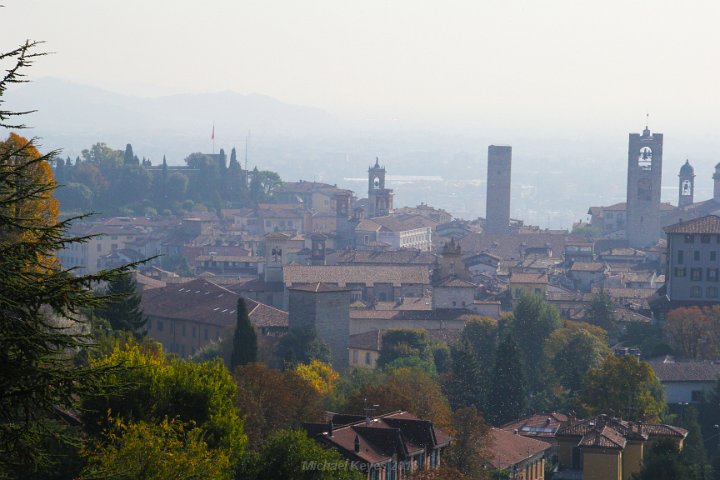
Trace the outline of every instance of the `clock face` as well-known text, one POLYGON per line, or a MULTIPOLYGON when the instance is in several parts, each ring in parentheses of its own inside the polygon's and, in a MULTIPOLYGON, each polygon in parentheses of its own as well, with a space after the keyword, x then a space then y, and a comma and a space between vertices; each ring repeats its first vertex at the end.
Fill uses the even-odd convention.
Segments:
POLYGON ((652 165, 652 150, 648 147, 642 147, 639 152, 638 165, 640 168, 650 170, 652 165))
POLYGON ((375 177, 373 181, 373 187, 376 189, 378 189, 380 185, 380 181, 378 177, 375 177))

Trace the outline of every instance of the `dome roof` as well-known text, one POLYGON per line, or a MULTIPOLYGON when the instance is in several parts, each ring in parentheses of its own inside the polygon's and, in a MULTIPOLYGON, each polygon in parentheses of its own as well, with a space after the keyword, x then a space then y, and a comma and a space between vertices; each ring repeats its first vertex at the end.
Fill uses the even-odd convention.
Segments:
POLYGON ((681 167, 679 175, 682 176, 694 176, 694 168, 689 164, 689 160, 686 160, 686 163, 681 167))

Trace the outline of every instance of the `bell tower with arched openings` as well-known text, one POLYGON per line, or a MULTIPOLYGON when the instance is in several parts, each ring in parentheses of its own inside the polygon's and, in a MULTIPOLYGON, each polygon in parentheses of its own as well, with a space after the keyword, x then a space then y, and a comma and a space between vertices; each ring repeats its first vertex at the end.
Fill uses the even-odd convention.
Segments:
POLYGON ((693 204, 694 198, 694 180, 695 176, 693 167, 689 164, 689 160, 686 160, 686 163, 681 168, 679 172, 679 191, 678 206, 682 208, 693 204))
POLYGON ((393 207, 393 189, 385 189, 385 176, 386 172, 385 167, 379 165, 379 160, 376 156, 376 161, 374 165, 368 168, 368 216, 369 218, 389 215, 392 211, 393 207))
POLYGON ((627 204, 626 237, 631 247, 641 248, 655 243, 662 236, 661 223, 661 190, 663 143, 663 134, 651 132, 647 125, 641 134, 633 133, 629 134, 627 189, 627 204))

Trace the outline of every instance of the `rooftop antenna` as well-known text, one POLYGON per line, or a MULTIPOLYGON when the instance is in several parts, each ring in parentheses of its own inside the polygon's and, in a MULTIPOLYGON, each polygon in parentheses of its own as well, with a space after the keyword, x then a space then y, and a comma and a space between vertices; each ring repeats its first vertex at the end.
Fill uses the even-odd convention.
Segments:
POLYGON ((215 131, 214 122, 213 122, 211 138, 212 142, 212 152, 214 155, 215 151, 215 131))
POLYGON ((367 398, 364 398, 364 403, 365 425, 367 427, 369 427, 371 422, 371 417, 375 415, 374 414, 375 410, 380 406, 376 404, 369 406, 368 406, 367 402, 367 398))

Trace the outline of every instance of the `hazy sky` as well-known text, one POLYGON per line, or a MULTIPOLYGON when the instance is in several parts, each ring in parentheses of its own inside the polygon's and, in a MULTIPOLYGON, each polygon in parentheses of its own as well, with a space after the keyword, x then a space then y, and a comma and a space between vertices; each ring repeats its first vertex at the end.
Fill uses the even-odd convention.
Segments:
POLYGON ((230 90, 242 93, 262 93, 288 102, 320 107, 334 113, 361 118, 386 118, 473 127, 489 118, 501 125, 592 126, 609 122, 639 131, 647 110, 664 131, 696 130, 706 124, 710 133, 718 121, 720 73, 720 1, 698 1, 466 0, 462 1, 384 0, 2 0, 0 44, 3 50, 27 38, 42 39, 56 55, 40 60, 31 72, 36 76, 51 75, 135 94, 230 90))

